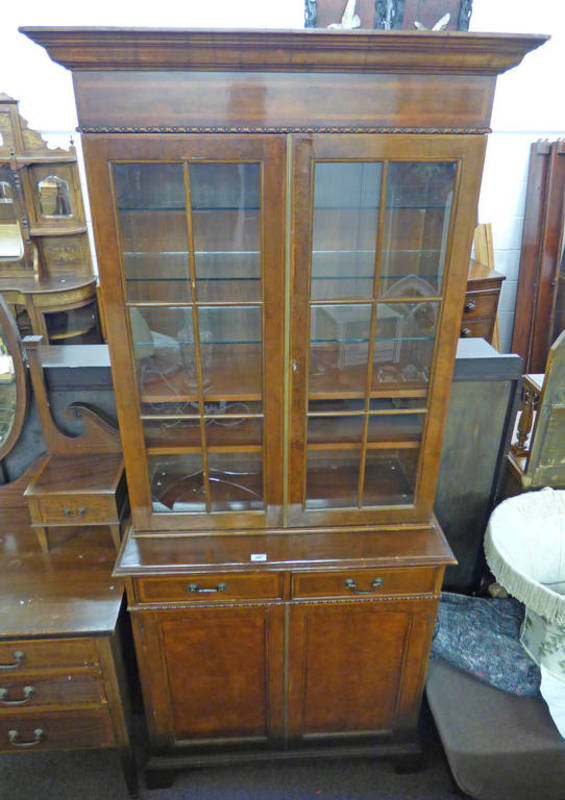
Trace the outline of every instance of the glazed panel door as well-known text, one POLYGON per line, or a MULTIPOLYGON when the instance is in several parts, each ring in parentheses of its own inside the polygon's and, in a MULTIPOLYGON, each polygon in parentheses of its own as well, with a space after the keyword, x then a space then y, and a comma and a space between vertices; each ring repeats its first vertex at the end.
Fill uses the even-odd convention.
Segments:
POLYGON ((284 137, 207 136, 86 137, 86 148, 109 341, 135 530, 252 528, 280 524, 282 497, 282 437, 283 311, 281 299, 284 295, 284 137))
POLYGON ((290 372, 291 426, 289 460, 289 524, 343 524, 416 521, 431 514, 445 416, 468 269, 472 233, 483 145, 477 136, 329 135, 296 138, 293 155, 294 237, 291 284, 291 365, 290 372))

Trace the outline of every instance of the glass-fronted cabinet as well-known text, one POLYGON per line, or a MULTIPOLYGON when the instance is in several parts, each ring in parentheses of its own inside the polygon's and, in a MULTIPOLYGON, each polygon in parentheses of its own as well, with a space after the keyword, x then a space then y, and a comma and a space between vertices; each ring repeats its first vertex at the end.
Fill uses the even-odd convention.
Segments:
POLYGON ((431 504, 425 484, 426 453, 436 446, 429 415, 442 406, 442 393, 429 392, 443 347, 439 333, 455 232, 454 210, 462 181, 462 158, 477 145, 457 137, 428 145, 425 159, 405 138, 401 149, 384 137, 318 137, 287 142, 283 137, 187 137, 166 142, 113 142, 107 154, 109 203, 116 222, 115 253, 120 265, 121 316, 128 348, 114 347, 118 384, 127 384, 129 409, 126 454, 136 530, 261 527, 318 524, 385 519, 390 511, 412 520, 431 504))
POLYGON ((454 211, 463 178, 463 144, 452 139, 441 155, 432 145, 424 158, 412 154, 409 140, 399 147, 378 137, 319 137, 297 145, 297 174, 303 175, 296 219, 304 221, 296 242, 293 296, 295 325, 292 334, 293 396, 290 517, 296 524, 352 521, 352 515, 368 520, 380 519, 393 508, 397 515, 423 509, 429 501, 425 481, 435 434, 430 418, 436 415, 446 393, 430 391, 445 353, 441 327, 450 261, 458 259, 452 244, 457 235, 454 211))
POLYGON ((129 354, 128 363, 136 393, 129 401, 134 407, 134 477, 129 479, 131 493, 138 496, 144 511, 136 525, 155 527, 211 525, 237 527, 239 518, 252 527, 282 522, 282 398, 276 397, 283 384, 284 272, 281 268, 283 196, 276 182, 281 159, 279 139, 211 144, 194 137, 165 150, 156 142, 154 159, 145 145, 142 158, 110 159, 111 203, 115 212, 129 354))

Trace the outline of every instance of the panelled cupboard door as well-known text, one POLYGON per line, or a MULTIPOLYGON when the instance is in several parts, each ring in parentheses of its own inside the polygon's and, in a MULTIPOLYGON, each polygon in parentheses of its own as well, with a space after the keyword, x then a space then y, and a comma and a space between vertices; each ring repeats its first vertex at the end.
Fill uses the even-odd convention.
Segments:
POLYGON ((115 390, 134 524, 137 530, 254 528, 280 524, 282 503, 284 302, 285 138, 277 136, 176 135, 86 136, 84 144, 115 390))
POLYGON ((475 218, 484 146, 480 136, 323 134, 293 138, 293 249, 292 253, 289 381, 291 404, 288 501, 288 523, 315 525, 411 521, 426 518, 431 512, 470 254, 472 230, 469 220, 475 218))
POLYGON ((242 743, 257 744, 280 741, 283 734, 283 606, 259 604, 255 606, 185 609, 132 612, 133 626, 140 667, 141 679, 151 739, 154 746, 242 743))
POLYGON ((436 607, 435 601, 414 600, 398 601, 385 600, 324 603, 307 603, 295 606, 290 610, 288 729, 289 740, 297 742, 335 735, 368 736, 413 728, 417 722, 431 634, 436 607))

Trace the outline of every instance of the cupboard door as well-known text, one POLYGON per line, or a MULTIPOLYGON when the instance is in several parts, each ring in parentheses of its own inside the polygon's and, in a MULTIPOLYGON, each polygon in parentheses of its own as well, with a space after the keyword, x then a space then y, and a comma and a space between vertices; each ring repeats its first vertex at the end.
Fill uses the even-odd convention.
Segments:
POLYGON ((321 135, 298 138, 294 148, 294 242, 291 296, 291 427, 289 463, 289 520, 295 524, 340 524, 411 520, 431 511, 445 414, 466 279, 472 232, 467 220, 473 217, 478 189, 477 168, 483 154, 483 143, 471 137, 321 135))
POLYGON ((141 530, 255 527, 279 523, 282 500, 282 378, 283 372, 284 220, 284 138, 213 136, 129 137, 117 142, 105 137, 86 142, 105 306, 108 318, 108 333, 135 529, 141 530))
POLYGON ((309 740, 334 735, 367 736, 415 728, 417 721, 436 607, 435 601, 412 600, 395 602, 389 600, 382 602, 371 601, 297 604, 291 610, 289 645, 289 697, 288 724, 289 738, 294 741, 309 740))
POLYGON ((190 745, 222 743, 257 743, 280 740, 282 736, 283 670, 283 608, 274 604, 242 607, 204 608, 133 612, 133 626, 152 746, 190 745))

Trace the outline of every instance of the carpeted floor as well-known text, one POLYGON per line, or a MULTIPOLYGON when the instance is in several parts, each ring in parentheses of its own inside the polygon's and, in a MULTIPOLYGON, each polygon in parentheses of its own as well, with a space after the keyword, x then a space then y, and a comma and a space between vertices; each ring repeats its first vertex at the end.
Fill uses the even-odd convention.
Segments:
MULTIPOLYGON (((168 789, 148 790, 141 778, 140 798, 144 800, 454 800, 455 790, 433 725, 428 718, 424 726, 426 762, 423 770, 407 775, 397 774, 391 764, 386 761, 355 759, 308 762, 284 762, 198 769, 176 774, 173 786, 168 789)), ((76 752, 0 755, 0 798, 10 800, 129 800, 122 774, 118 754, 113 751, 86 751, 76 752)), ((141 748, 139 755, 142 762, 144 752, 141 748)))

